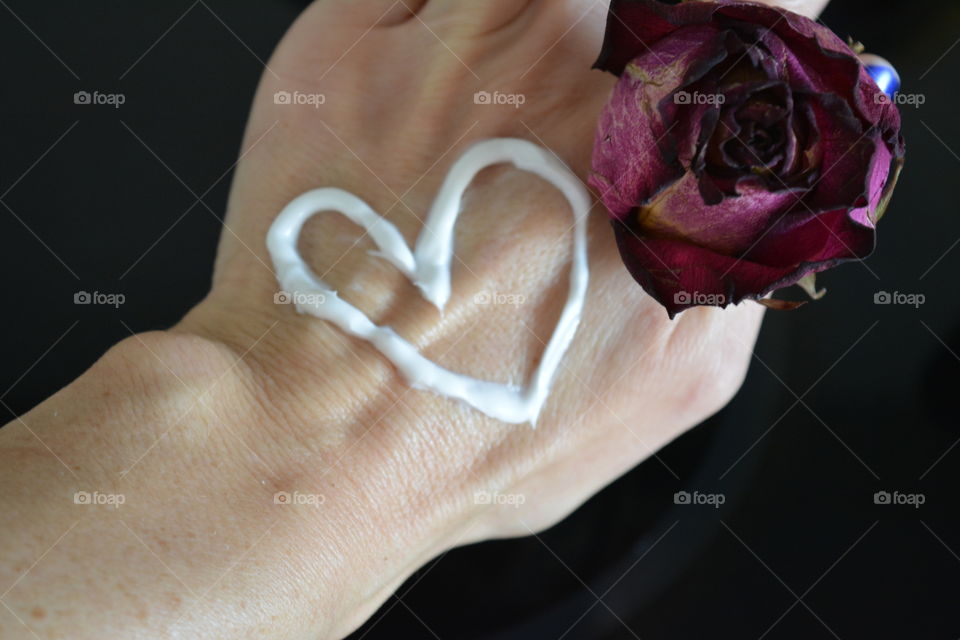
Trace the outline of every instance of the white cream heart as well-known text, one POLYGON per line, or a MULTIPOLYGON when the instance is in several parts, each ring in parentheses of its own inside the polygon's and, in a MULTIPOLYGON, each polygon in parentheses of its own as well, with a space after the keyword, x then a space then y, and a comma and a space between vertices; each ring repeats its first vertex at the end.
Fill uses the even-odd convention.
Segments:
POLYGON ((581 181, 550 152, 525 140, 504 138, 481 141, 466 151, 450 170, 434 202, 412 253, 399 231, 358 197, 337 188, 315 189, 295 199, 281 212, 268 233, 267 243, 281 288, 296 295, 296 310, 333 322, 347 333, 370 342, 397 367, 413 387, 427 389, 462 400, 491 417, 510 423, 530 422, 533 426, 548 395, 556 370, 579 325, 588 283, 586 223, 591 201, 581 181), (418 286, 424 296, 441 311, 450 296, 450 269, 453 252, 453 231, 461 206, 462 196, 477 173, 489 166, 507 162, 541 177, 556 186, 569 201, 575 219, 573 251, 569 293, 559 321, 528 387, 517 387, 479 380, 446 370, 420 354, 415 346, 398 336, 392 328, 376 326, 362 311, 345 301, 319 279, 301 258, 296 244, 304 223, 315 214, 324 211, 337 211, 363 227, 377 245, 381 255, 418 286))

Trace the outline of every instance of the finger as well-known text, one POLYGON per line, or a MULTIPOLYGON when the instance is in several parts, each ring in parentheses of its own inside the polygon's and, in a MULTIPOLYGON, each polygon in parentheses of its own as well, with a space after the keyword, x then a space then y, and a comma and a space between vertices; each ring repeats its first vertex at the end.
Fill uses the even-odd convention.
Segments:
MULTIPOLYGON (((595 45, 597 52, 602 42, 604 29, 602 28, 608 11, 609 1, 598 2, 594 0, 537 0, 538 12, 544 19, 560 17, 565 24, 565 30, 588 37, 595 45), (591 19, 597 14, 602 14, 603 20, 591 19)), ((755 0, 761 3, 789 10, 815 20, 827 5, 830 0, 755 0)), ((439 0, 431 0, 432 3, 439 0)))

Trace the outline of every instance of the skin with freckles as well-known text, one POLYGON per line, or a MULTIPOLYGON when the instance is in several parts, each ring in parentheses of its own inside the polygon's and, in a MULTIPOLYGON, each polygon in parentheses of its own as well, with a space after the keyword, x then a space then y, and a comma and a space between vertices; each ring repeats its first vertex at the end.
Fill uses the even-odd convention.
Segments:
MULTIPOLYGON (((472 142, 489 137, 520 137, 549 148, 585 180, 597 118, 616 78, 590 68, 602 40, 606 8, 584 0, 429 0, 398 5, 391 0, 319 0, 306 10, 272 56, 254 102, 208 298, 170 331, 137 335, 119 344, 80 379, 0 432, 0 536, 0 638, 340 638, 356 628, 416 569, 448 548, 483 539, 528 535, 557 522, 609 482, 724 405, 741 384, 762 314, 760 305, 689 309, 674 321, 636 285, 621 263, 603 205, 593 206, 589 228, 591 281, 584 316, 536 427, 504 424, 444 397, 411 388, 373 347, 273 299, 277 286, 264 241, 271 222, 288 201, 313 188, 332 185, 357 194, 392 222, 411 245, 448 167, 472 142), (77 504, 77 492, 123 497, 123 503, 77 504), (520 506, 477 499, 492 494, 523 497, 520 506), (480 91, 525 99, 488 103, 474 98, 480 91), (276 93, 324 97, 320 100, 276 101, 276 93)), ((300 251, 321 278, 378 324, 392 326, 440 366, 478 378, 520 384, 534 368, 566 299, 570 252, 570 212, 563 196, 531 174, 500 167, 484 170, 468 190, 456 235, 452 296, 441 316, 393 266, 369 254, 372 244, 342 215, 316 215, 304 228, 300 251)), ((815 13, 820 1, 797 7, 815 13)))

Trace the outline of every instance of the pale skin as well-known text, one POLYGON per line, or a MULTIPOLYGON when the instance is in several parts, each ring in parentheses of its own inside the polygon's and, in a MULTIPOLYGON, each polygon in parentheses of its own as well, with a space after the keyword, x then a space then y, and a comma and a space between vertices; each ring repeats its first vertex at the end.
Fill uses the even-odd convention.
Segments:
MULTIPOLYGON (((615 78, 589 68, 599 49, 606 9, 587 0, 406 0, 320 0, 305 11, 273 55, 256 97, 229 205, 210 296, 170 331, 130 336, 63 391, 0 430, 0 638, 341 638, 361 624, 414 570, 449 548, 484 539, 529 535, 556 523, 605 485, 723 406, 741 385, 763 313, 759 305, 688 310, 674 321, 634 283, 622 265, 602 205, 593 206, 590 228, 591 281, 585 316, 536 427, 503 424, 439 395, 411 389, 376 349, 272 299, 277 286, 263 239, 275 215, 291 198, 317 186, 337 186, 360 195, 399 227, 411 243, 448 166, 473 140, 503 136, 521 137, 550 148, 585 180, 596 119, 615 78), (482 90, 525 95, 523 106, 475 104, 473 94, 482 90), (326 96, 322 107, 274 104, 279 90, 326 96), (75 504, 77 491, 124 497, 121 507, 75 504), (477 492, 523 497, 521 506, 478 504, 477 492), (277 491, 312 496, 323 504, 275 504, 277 491)), ((506 167, 484 172, 471 188, 457 231, 452 296, 442 317, 393 268, 370 254, 356 227, 333 213, 309 222, 300 247, 314 269, 375 321, 392 327, 451 370, 502 382, 522 382, 534 366, 565 299, 571 237, 569 212, 561 195, 535 177, 506 167), (473 297, 484 290, 514 297, 506 304, 478 305, 473 297)), ((782 3, 813 16, 825 3, 782 3)))

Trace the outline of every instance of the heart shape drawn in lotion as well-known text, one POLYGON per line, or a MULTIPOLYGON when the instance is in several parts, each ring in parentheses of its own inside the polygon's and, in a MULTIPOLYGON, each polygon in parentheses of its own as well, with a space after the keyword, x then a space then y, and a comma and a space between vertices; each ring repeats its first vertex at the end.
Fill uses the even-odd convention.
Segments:
POLYGON ((334 323, 348 334, 367 340, 395 365, 414 388, 427 389, 465 402, 489 416, 510 423, 528 422, 533 426, 548 395, 557 368, 579 325, 588 283, 586 224, 591 200, 582 182, 553 153, 522 139, 501 138, 482 141, 469 148, 451 168, 432 206, 412 252, 398 230, 359 198, 338 188, 323 188, 307 192, 291 202, 278 216, 268 234, 267 243, 281 289, 295 294, 296 310, 334 323), (315 275, 299 254, 297 243, 303 225, 311 216, 324 211, 337 211, 364 228, 377 245, 378 254, 406 275, 441 312, 450 296, 453 232, 464 192, 482 169, 499 163, 511 163, 552 183, 569 200, 575 220, 572 263, 567 301, 552 336, 527 387, 519 387, 480 380, 449 371, 431 361, 389 327, 376 326, 363 312, 341 298, 315 275))

